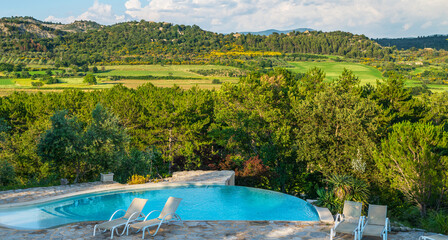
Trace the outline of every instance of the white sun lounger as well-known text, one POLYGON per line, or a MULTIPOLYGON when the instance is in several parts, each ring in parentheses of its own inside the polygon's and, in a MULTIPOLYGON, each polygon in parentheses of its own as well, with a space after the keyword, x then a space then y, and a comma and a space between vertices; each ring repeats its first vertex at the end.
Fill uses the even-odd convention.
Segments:
POLYGON ((387 206, 381 205, 377 205, 369 204, 368 216, 364 224, 362 227, 360 233, 360 240, 364 234, 366 236, 371 236, 382 237, 383 240, 387 240, 388 232, 390 232, 390 225, 389 220, 387 217, 387 206))
POLYGON ((436 234, 434 235, 426 236, 422 236, 418 239, 421 240, 448 240, 448 236, 447 236, 440 234, 436 234))
POLYGON ((127 211, 120 209, 114 212, 108 221, 94 226, 94 231, 93 235, 94 237, 97 230, 105 232, 109 229, 111 232, 111 239, 113 239, 114 231, 119 235, 123 235, 129 224, 137 220, 141 216, 145 216, 141 213, 147 201, 147 199, 134 198, 132 202, 127 211), (116 213, 121 211, 125 211, 125 215, 121 218, 113 219, 116 213), (118 232, 117 227, 125 226, 121 234, 118 232))
POLYGON ((172 221, 178 221, 182 222, 180 217, 176 212, 182 198, 169 197, 162 211, 156 210, 150 212, 142 222, 139 222, 128 225, 127 234, 129 233, 129 229, 136 229, 137 232, 142 231, 142 239, 144 239, 146 229, 150 235, 150 231, 148 228, 152 227, 157 226, 156 232, 150 236, 155 236, 163 223, 168 223, 172 221), (150 215, 155 212, 160 212, 159 216, 153 219, 147 220, 150 215))
POLYGON ((362 203, 358 202, 348 201, 344 202, 343 214, 337 214, 336 217, 334 226, 330 232, 330 240, 332 240, 335 236, 337 232, 350 234, 354 234, 354 240, 358 240, 359 234, 360 229, 363 223, 363 219, 365 219, 361 216, 362 208, 362 203))

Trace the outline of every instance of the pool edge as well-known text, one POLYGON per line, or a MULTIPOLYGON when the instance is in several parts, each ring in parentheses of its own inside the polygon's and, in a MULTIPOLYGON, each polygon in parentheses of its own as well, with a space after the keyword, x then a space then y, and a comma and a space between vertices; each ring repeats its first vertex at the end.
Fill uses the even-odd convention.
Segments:
POLYGON ((59 200, 85 194, 96 193, 110 192, 124 190, 138 190, 155 188, 172 187, 177 187, 200 186, 225 186, 225 184, 218 183, 214 182, 190 182, 178 183, 163 182, 159 183, 150 183, 134 185, 122 185, 114 187, 111 187, 107 189, 94 189, 76 192, 69 193, 56 196, 48 197, 25 202, 14 203, 2 204, 0 206, 0 210, 10 208, 21 207, 38 204, 59 200))

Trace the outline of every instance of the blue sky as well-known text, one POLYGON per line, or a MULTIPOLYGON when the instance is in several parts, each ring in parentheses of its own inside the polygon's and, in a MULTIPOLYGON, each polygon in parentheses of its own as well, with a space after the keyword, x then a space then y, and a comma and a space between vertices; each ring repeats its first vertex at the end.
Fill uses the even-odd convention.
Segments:
POLYGON ((31 16, 41 20, 56 22, 68 23, 77 20, 92 20, 102 24, 112 24, 125 21, 136 20, 160 21, 190 25, 195 24, 206 30, 224 33, 248 31, 259 31, 273 28, 281 30, 286 30, 298 28, 312 28, 317 30, 330 31, 340 30, 360 34, 364 34, 369 37, 403 37, 422 36, 436 34, 448 34, 448 5, 447 0, 75 0, 2 0, 0 11, 0 17, 21 16, 31 16))

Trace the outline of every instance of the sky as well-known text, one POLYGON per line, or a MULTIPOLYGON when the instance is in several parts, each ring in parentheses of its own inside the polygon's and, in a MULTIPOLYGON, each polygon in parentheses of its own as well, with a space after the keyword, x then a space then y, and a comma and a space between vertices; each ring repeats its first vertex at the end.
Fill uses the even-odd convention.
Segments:
POLYGON ((359 34, 363 34, 371 38, 396 37, 413 37, 440 34, 448 34, 448 0, 442 0, 75 0, 0 0, 0 17, 23 16, 31 16, 37 19, 54 22, 68 23, 78 20, 89 20, 108 25, 126 21, 142 20, 189 25, 195 24, 205 30, 222 33, 254 31, 261 31, 269 29, 286 30, 301 28, 308 28, 325 31, 335 31, 339 30, 359 34))

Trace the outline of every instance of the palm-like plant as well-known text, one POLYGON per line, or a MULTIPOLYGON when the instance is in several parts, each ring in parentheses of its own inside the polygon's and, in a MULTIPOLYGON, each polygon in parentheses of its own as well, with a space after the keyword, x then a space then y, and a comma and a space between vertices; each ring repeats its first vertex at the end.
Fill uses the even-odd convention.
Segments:
MULTIPOLYGON (((370 191, 369 193, 368 185, 365 181, 357 179, 349 175, 333 175, 326 180, 330 186, 330 190, 325 193, 318 191, 319 197, 323 197, 322 201, 325 202, 333 201, 333 204, 325 203, 328 205, 335 208, 336 211, 342 211, 342 203, 346 200, 351 200, 361 202, 366 204, 369 197, 370 191), (333 197, 334 195, 334 199, 331 198, 331 195, 327 196, 331 191, 333 197)), ((331 211, 333 210, 328 207, 331 211)))
POLYGON ((352 186, 352 190, 350 196, 348 197, 352 200, 364 203, 367 203, 368 197, 369 199, 370 192, 368 188, 369 187, 367 183, 365 181, 354 178, 353 179, 352 186))
POLYGON ((333 191, 335 195, 339 200, 344 201, 348 195, 350 195, 352 189, 353 181, 353 177, 348 175, 333 175, 328 178, 327 181, 331 186, 332 184, 333 191))

